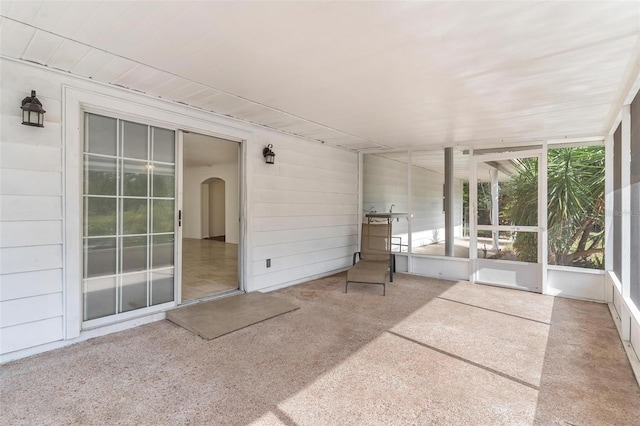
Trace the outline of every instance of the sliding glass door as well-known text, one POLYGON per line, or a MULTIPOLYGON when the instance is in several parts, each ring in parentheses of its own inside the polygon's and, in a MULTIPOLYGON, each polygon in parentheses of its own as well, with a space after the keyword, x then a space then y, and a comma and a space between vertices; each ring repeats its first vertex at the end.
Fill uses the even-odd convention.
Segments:
POLYGON ((126 313, 174 301, 175 205, 175 131, 94 114, 85 113, 83 209, 83 321, 91 321, 107 317, 121 316, 126 313))

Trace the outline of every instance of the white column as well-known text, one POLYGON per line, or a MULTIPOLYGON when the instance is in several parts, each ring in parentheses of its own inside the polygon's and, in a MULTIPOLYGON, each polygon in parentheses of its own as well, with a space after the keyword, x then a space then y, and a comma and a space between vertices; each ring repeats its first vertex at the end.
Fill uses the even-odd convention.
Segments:
POLYGON ((473 284, 476 280, 477 258, 477 166, 473 156, 473 148, 469 148, 469 155, 469 227, 470 230, 469 235, 469 281, 473 284))
MULTIPOLYGON (((491 185, 491 201, 492 205, 491 216, 491 224, 495 226, 499 225, 499 195, 498 172, 497 168, 490 171, 491 185)), ((493 250, 497 253, 499 250, 499 231, 492 231, 493 241, 493 250)))
POLYGON ((453 183, 453 148, 444 148, 444 167, 445 171, 444 175, 445 185, 445 233, 445 256, 454 257, 454 213, 453 202, 454 198, 453 183))
MULTIPOLYGON (((631 227, 630 223, 631 217, 631 201, 630 197, 631 193, 630 183, 631 141, 630 105, 625 105, 622 109, 621 160, 621 210, 622 218, 621 225, 622 229, 621 236, 621 253, 622 257, 621 268, 622 297, 626 299, 630 298, 630 267, 631 227)), ((621 331, 622 339, 626 340, 630 340, 630 313, 626 308, 624 302, 621 314, 621 331)))

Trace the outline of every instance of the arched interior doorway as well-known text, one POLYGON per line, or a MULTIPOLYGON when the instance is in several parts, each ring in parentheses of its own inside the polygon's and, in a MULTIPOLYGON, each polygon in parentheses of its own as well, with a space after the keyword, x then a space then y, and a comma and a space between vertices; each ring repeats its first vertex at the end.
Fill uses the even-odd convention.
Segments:
POLYGON ((202 237, 224 242, 226 234, 226 213, 225 190, 225 180, 216 177, 212 177, 201 183, 201 227, 202 237))

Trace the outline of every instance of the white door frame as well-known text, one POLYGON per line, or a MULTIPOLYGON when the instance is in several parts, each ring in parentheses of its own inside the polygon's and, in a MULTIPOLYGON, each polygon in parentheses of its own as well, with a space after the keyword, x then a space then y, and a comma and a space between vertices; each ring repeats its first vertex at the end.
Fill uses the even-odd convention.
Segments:
MULTIPOLYGON (((184 136, 185 130, 177 128, 176 133, 176 204, 175 217, 177 218, 176 225, 174 255, 175 272, 174 289, 174 299, 177 305, 182 304, 182 240, 183 230, 182 221, 184 218, 183 210, 184 194, 184 136)), ((221 139, 238 143, 238 210, 239 214, 238 263, 237 268, 238 284, 237 291, 245 292, 244 273, 244 262, 246 249, 245 234, 245 222, 246 218, 245 205, 245 179, 244 170, 246 146, 246 140, 239 139, 236 137, 219 134, 213 134, 205 131, 197 130, 189 130, 189 132, 221 139)))
MULTIPOLYGON (((243 126, 234 120, 207 112, 189 108, 187 113, 184 106, 113 87, 91 85, 86 87, 81 81, 77 86, 62 85, 63 99, 62 106, 64 117, 62 129, 62 137, 64 149, 64 194, 63 198, 64 260, 63 275, 64 321, 63 328, 64 340, 70 340, 85 335, 96 335, 94 331, 83 327, 82 312, 82 220, 82 174, 83 170, 81 150, 83 141, 83 112, 91 112, 173 130, 182 130, 222 138, 240 143, 241 147, 239 188, 240 196, 240 221, 239 281, 241 291, 246 287, 245 279, 248 260, 246 222, 247 197, 245 172, 248 160, 246 145, 252 143, 255 137, 253 129, 248 125, 243 126)), ((178 300, 165 304, 133 311, 122 315, 119 319, 108 319, 97 321, 94 326, 102 328, 104 334, 107 329, 118 330, 130 320, 140 324, 140 318, 158 314, 167 309, 178 305, 178 300)), ((181 167, 180 161, 176 167, 181 167)))
MULTIPOLYGON (((547 266, 548 260, 547 247, 547 142, 541 144, 541 148, 520 151, 473 155, 473 150, 470 150, 471 162, 469 182, 470 214, 470 241, 469 260, 470 264, 469 277, 469 282, 504 286, 504 284, 489 282, 482 282, 478 279, 479 263, 477 256, 477 231, 482 230, 493 230, 522 231, 537 232, 538 249, 537 288, 527 288, 527 289, 545 294, 547 290, 547 266), (507 160, 517 158, 538 158, 538 226, 512 226, 490 225, 477 225, 477 204, 478 165, 483 162, 507 160)), ((486 260, 500 264, 500 268, 510 272, 516 273, 516 266, 525 262, 486 260)), ((525 287, 513 286, 514 288, 523 289, 525 287)))

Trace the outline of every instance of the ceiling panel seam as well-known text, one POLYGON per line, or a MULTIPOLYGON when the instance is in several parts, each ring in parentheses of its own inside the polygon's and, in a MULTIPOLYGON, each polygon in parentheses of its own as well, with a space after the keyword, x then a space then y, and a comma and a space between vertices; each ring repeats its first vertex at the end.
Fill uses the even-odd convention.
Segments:
MULTIPOLYGON (((284 114, 290 117, 312 125, 321 127, 334 132, 356 139, 360 141, 379 146, 383 149, 390 148, 382 144, 325 125, 263 104, 225 91, 178 75, 121 55, 116 54, 81 41, 66 37, 51 31, 43 29, 16 19, 0 14, 0 17, 31 28, 36 29, 32 37, 24 52, 26 52, 33 41, 38 31, 44 32, 61 38, 65 41, 71 41, 88 47, 91 49, 129 61, 189 82, 202 85, 235 98, 264 108, 273 111, 284 114)), ((300 134, 286 131, 251 121, 248 122, 278 131, 283 133, 306 138, 310 140, 326 143, 325 141, 316 139, 300 134)), ((352 151, 354 150, 338 145, 332 145, 338 148, 352 151)), ((81 58, 75 66, 76 66, 92 51, 91 50, 81 58)), ((240 117, 233 117, 240 120, 245 121, 240 117)), ((204 109, 194 105, 193 108, 204 109)), ((103 64, 100 69, 107 65, 103 64)), ((227 114, 222 114, 226 116, 232 117, 227 114)), ((40 64, 45 66, 47 64, 40 64)))

